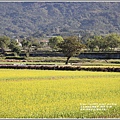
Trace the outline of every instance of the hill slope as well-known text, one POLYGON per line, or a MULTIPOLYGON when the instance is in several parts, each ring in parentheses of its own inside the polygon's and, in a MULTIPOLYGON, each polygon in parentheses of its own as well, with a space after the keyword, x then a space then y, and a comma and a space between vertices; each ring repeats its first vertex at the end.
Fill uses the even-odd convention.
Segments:
POLYGON ((100 33, 104 34, 112 32, 120 32, 120 3, 118 2, 4 2, 6 3, 2 2, 0 4, 0 35, 1 35, 5 34, 10 36, 17 35, 29 35, 38 32, 44 34, 44 33, 48 33, 48 34, 53 32, 58 33, 62 31, 63 32, 73 30, 87 30, 92 31, 96 33, 100 33))

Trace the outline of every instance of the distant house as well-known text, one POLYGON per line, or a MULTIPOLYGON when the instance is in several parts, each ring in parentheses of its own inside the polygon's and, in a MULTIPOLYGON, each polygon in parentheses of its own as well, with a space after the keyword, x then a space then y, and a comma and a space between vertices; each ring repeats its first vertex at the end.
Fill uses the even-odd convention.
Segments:
POLYGON ((20 40, 16 39, 15 40, 18 44, 18 46, 22 47, 22 44, 18 41, 20 40))
POLYGON ((43 45, 48 45, 49 40, 45 39, 44 39, 39 42, 45 44, 43 45))

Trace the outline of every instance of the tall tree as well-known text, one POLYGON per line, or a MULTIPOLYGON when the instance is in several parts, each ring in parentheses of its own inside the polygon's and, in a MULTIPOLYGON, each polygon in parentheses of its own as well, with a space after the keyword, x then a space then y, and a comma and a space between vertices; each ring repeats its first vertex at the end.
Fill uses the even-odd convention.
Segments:
POLYGON ((10 38, 6 36, 1 36, 0 39, 0 47, 2 51, 3 55, 5 51, 5 50, 8 46, 10 43, 10 38))
POLYGON ((120 35, 113 33, 114 34, 110 34, 105 37, 106 41, 107 41, 108 45, 111 49, 112 50, 113 50, 118 47, 120 46, 120 35))
POLYGON ((93 40, 94 38, 94 42, 95 48, 98 48, 99 53, 100 51, 104 51, 108 48, 108 44, 104 37, 102 36, 94 36, 93 40))
POLYGON ((12 40, 9 46, 9 47, 12 51, 13 53, 14 51, 14 55, 17 56, 21 53, 21 49, 17 41, 13 40, 12 40))
POLYGON ((59 45, 62 41, 63 43, 63 38, 60 36, 55 36, 57 37, 53 37, 49 39, 49 46, 54 50, 59 50, 58 43, 59 45))
POLYGON ((80 54, 82 48, 86 47, 85 46, 79 42, 77 37, 75 36, 72 36, 65 38, 63 42, 62 42, 58 45, 59 47, 63 53, 67 58, 66 63, 64 64, 68 64, 70 58, 76 55, 80 54))
POLYGON ((91 38, 90 39, 89 38, 85 44, 87 48, 88 49, 93 52, 94 50, 94 48, 96 48, 95 40, 91 38))
POLYGON ((32 46, 31 42, 25 39, 23 39, 22 43, 21 41, 22 46, 25 51, 26 57, 28 57, 30 52, 30 47, 32 46))

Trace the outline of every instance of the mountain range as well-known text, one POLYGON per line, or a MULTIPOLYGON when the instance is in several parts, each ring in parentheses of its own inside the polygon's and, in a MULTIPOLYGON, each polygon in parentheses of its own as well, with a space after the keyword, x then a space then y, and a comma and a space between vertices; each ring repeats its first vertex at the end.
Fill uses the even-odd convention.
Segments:
POLYGON ((26 36, 37 35, 41 36, 45 35, 49 35, 53 33, 59 34, 60 33, 76 31, 88 31, 97 34, 106 34, 114 32, 120 33, 120 2, 0 2, 0 35, 17 36, 26 36))

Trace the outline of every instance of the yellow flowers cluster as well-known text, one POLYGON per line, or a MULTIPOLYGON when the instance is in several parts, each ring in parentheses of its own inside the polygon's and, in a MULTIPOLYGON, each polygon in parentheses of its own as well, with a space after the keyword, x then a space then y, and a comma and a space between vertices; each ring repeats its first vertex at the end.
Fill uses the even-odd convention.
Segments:
POLYGON ((0 118, 81 118, 85 117, 89 118, 93 117, 94 118, 101 117, 116 118, 120 117, 118 113, 120 112, 120 75, 119 73, 109 72, 97 72, 75 71, 63 71, 31 70, 19 70, 1 69, 0 72, 0 118), (115 106, 114 106, 104 111, 85 111, 87 110, 81 111, 80 109, 80 105, 85 103, 86 104, 91 104, 96 103, 103 104, 108 103, 112 104, 113 103, 117 105, 115 106))

